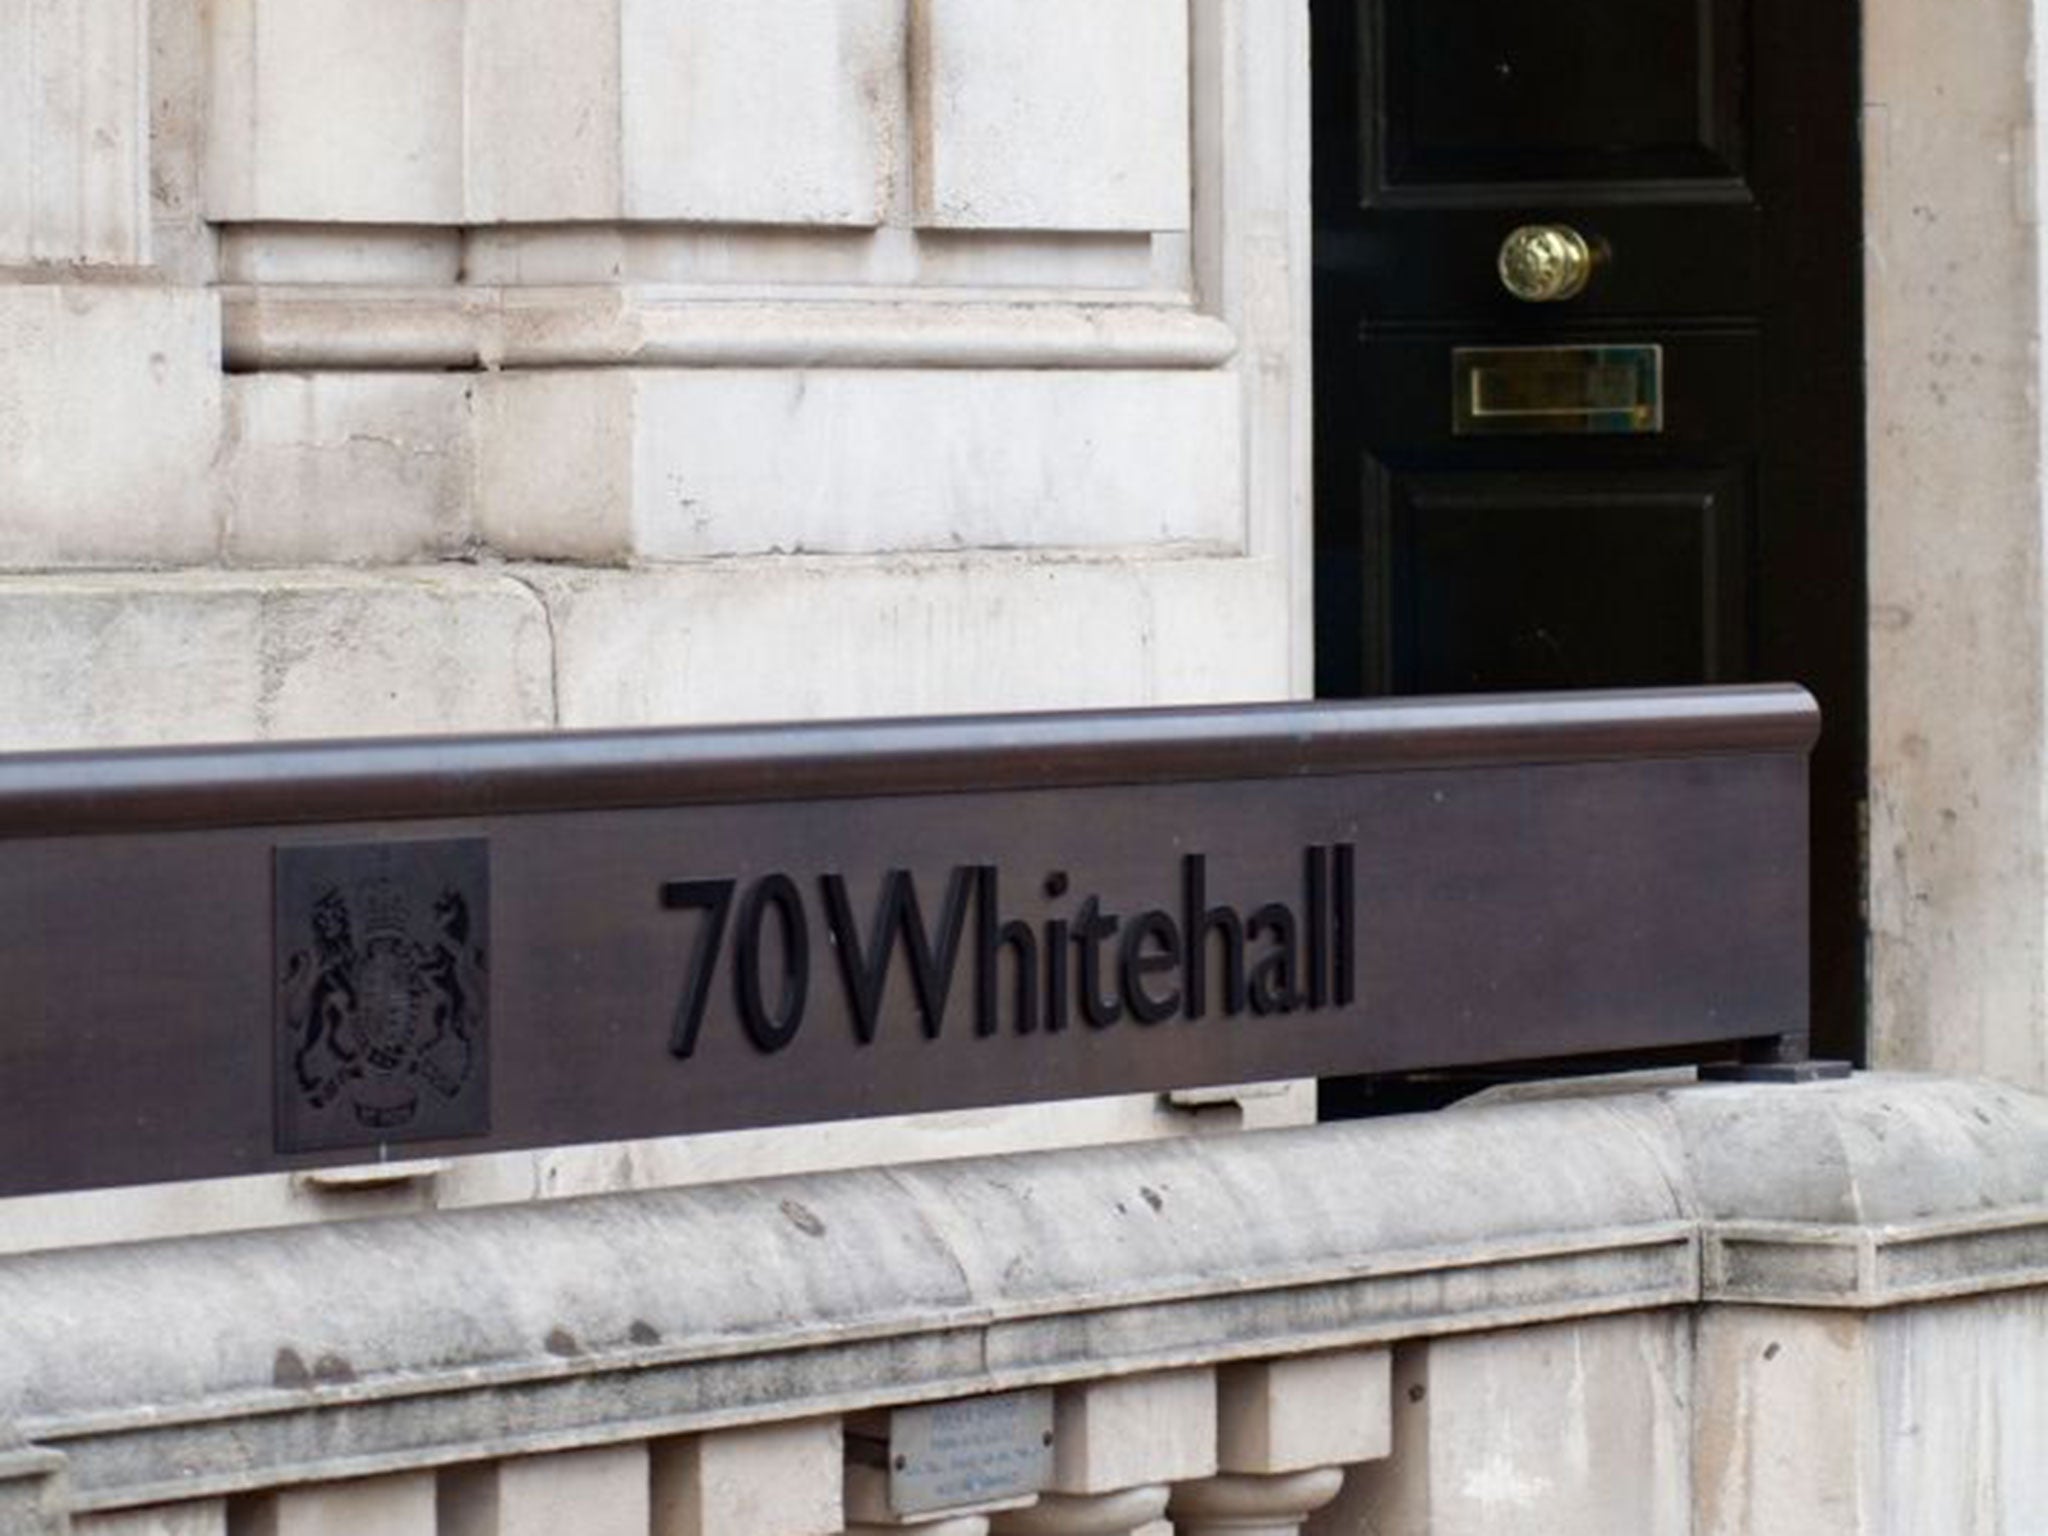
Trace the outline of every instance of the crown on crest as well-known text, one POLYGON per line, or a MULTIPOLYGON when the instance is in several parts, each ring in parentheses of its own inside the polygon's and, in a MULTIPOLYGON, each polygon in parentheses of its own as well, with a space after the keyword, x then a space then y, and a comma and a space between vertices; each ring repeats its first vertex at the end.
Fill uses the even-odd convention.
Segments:
POLYGON ((403 889, 389 879, 380 878, 366 883, 358 891, 358 906, 366 943, 381 938, 406 939, 410 931, 410 911, 403 889))

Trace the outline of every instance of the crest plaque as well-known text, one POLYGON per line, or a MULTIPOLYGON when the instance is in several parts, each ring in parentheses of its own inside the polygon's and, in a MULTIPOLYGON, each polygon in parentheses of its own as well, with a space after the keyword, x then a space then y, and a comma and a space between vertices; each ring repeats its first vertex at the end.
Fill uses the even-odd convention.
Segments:
POLYGON ((485 1134, 489 1129, 489 861, 484 838, 283 846, 275 854, 275 1148, 283 1154, 485 1134))

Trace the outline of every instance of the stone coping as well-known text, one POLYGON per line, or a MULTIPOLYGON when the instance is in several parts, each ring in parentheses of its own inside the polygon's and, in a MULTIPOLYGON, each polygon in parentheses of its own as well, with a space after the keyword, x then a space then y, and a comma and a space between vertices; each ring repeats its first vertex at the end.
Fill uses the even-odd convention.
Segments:
POLYGON ((74 1508, 106 1508, 1230 1359, 1254 1358, 1623 1311, 1710 1303, 1872 1308, 2048 1283, 2048 1100, 1985 1084, 1871 1077, 1804 1087, 1718 1086, 1499 1106, 1295 1130, 1025 1155, 26 1255, 0 1262, 0 1412, 27 1443, 64 1452, 74 1508))

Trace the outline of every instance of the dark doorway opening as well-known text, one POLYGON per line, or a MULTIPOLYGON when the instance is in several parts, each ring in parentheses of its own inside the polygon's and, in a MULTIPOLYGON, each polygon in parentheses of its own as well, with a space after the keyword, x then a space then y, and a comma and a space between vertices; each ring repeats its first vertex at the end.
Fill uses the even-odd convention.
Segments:
POLYGON ((1825 721, 1812 780, 1813 1050, 1862 1061, 1866 986, 1863 857, 1866 704, 1858 10, 1850 0, 1407 0, 1311 0, 1314 55, 1317 687, 1327 697, 1790 680, 1815 693, 1825 721))

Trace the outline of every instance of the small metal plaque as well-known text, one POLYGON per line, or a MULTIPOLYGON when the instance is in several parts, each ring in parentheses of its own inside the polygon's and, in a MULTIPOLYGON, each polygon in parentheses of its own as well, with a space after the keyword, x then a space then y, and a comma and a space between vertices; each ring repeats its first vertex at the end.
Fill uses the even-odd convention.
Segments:
POLYGON ((889 1420, 890 1506, 900 1517, 990 1505, 1038 1494, 1051 1480, 1053 1461, 1053 1392, 1048 1388, 895 1409, 889 1420))
POLYGON ((1605 346, 1458 348, 1453 350, 1453 432, 1459 436, 1552 434, 1654 434, 1663 431, 1662 347, 1654 343, 1605 346))
POLYGON ((304 1152, 479 1135, 489 1132, 488 1013, 489 858, 484 838, 279 847, 275 855, 275 1145, 278 1152, 304 1152))

